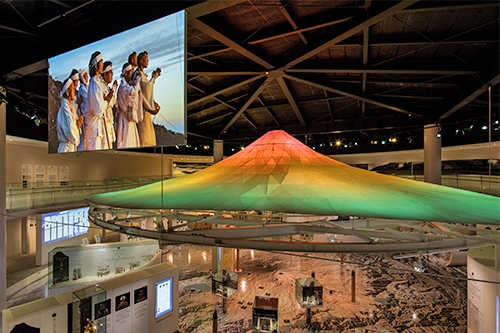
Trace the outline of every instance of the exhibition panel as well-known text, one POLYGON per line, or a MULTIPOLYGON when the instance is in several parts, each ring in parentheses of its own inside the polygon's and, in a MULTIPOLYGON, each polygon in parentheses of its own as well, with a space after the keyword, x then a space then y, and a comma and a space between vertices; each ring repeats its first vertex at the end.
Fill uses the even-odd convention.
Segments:
POLYGON ((163 332, 172 333, 177 330, 178 318, 178 281, 179 271, 177 267, 168 263, 164 263, 143 269, 127 273, 78 290, 65 292, 39 300, 3 310, 2 332, 13 332, 34 330, 41 333, 58 332, 79 332, 106 333, 118 332, 122 333, 145 332, 163 332), (163 311, 154 316, 156 305, 161 303, 163 311), (162 286, 160 291, 158 286, 162 286))

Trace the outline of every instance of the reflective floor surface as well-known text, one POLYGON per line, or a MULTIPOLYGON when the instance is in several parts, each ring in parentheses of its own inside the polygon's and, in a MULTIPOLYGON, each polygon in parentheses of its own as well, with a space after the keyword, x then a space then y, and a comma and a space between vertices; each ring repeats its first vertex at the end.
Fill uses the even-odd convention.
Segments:
POLYGON ((213 330, 213 311, 218 311, 218 333, 238 333, 251 331, 252 308, 255 296, 279 298, 279 332, 289 333, 312 332, 466 332, 467 313, 466 308, 467 300, 466 267, 450 268, 443 265, 446 258, 434 256, 424 260, 426 273, 416 273, 413 269, 414 259, 393 260, 392 254, 345 254, 341 265, 339 254, 286 254, 247 250, 240 250, 241 267, 242 271, 238 276, 238 291, 227 300, 227 313, 222 312, 222 299, 211 294, 211 248, 188 245, 166 249, 162 260, 180 266, 180 317, 179 328, 182 333, 207 333, 213 330), (306 310, 301 308, 295 297, 296 279, 310 277, 312 272, 324 288, 324 307, 312 310, 311 325, 306 325, 306 310), (355 299, 352 303, 352 272, 355 271, 355 299))

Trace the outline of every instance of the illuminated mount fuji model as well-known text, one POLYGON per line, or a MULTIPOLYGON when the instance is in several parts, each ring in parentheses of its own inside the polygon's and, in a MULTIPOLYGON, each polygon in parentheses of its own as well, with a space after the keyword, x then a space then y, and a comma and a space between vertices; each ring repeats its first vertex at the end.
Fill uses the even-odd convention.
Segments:
MULTIPOLYGON (((373 245, 380 240, 397 239, 408 245, 414 241, 428 249, 432 239, 456 241, 448 247, 459 248, 478 246, 477 242, 484 244, 485 238, 480 242, 473 237, 455 237, 453 232, 426 230, 429 235, 406 233, 372 227, 365 229, 367 219, 387 219, 392 223, 402 223, 411 230, 417 223, 422 231, 422 221, 451 223, 443 229, 453 229, 453 224, 487 224, 500 225, 500 198, 473 192, 379 174, 346 165, 316 152, 283 131, 270 131, 240 152, 209 167, 193 174, 128 190, 91 196, 87 199, 92 204, 91 217, 96 224, 122 232, 129 227, 120 226, 116 220, 106 221, 98 219, 94 213, 127 210, 137 219, 154 215, 190 222, 204 219, 214 224, 245 225, 253 227, 219 230, 205 230, 202 235, 206 240, 239 239, 237 247, 260 248, 255 246, 243 246, 242 239, 258 238, 265 243, 278 243, 266 241, 265 237, 315 233, 348 234, 357 236, 360 243, 373 245), (244 212, 266 212, 266 216, 252 222, 233 217, 244 212), (299 214, 308 216, 306 224, 286 223, 287 217, 299 214), (339 222, 328 221, 331 216, 350 216, 356 218, 347 223, 348 230, 339 222), (261 226, 267 217, 282 224, 261 226), (200 218, 199 214, 181 214, 180 211, 204 213, 206 217, 200 218)), ((183 243, 193 231, 175 231, 171 229, 162 234, 162 239, 183 243)), ((152 232, 157 240, 158 232, 143 230, 130 230, 133 234, 152 232)), ((499 242, 498 237, 485 235, 486 241, 499 242)), ((211 241, 197 242, 213 246, 211 241)), ((252 243, 263 243, 257 240, 247 240, 252 243)), ((316 247, 311 251, 322 251, 316 247)), ((295 251, 308 251, 303 248, 295 251)))

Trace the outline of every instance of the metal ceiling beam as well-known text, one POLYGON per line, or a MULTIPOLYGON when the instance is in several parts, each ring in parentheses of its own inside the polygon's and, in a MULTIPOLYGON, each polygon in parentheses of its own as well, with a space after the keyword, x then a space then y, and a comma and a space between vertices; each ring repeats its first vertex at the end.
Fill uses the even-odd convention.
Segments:
MULTIPOLYGON (((285 17, 292 27, 293 27, 294 31, 296 31, 298 30, 298 26, 293 19, 287 9, 287 4, 290 2, 287 0, 281 0, 282 7, 281 12, 285 17)), ((297 33, 305 45, 309 44, 302 32, 297 32, 297 33)))
POLYGON ((247 0, 207 0, 203 2, 190 7, 186 8, 187 16, 188 21, 203 16, 210 14, 214 12, 228 8, 237 5, 246 1, 247 0))
POLYGON ((0 29, 8 30, 11 31, 27 35, 31 36, 35 36, 35 33, 30 32, 23 30, 3 25, 0 25, 0 29))
POLYGON ((443 101, 439 107, 443 108, 450 104, 454 104, 451 108, 447 109, 444 113, 435 120, 437 124, 471 102, 486 91, 488 86, 489 85, 496 86, 500 81, 500 75, 497 70, 496 73, 497 75, 492 78, 486 82, 478 76, 473 77, 468 80, 443 101))
POLYGON ((71 6, 58 0, 50 0, 48 1, 58 5, 69 9, 69 8, 73 8, 71 6))
POLYGON ((258 44, 276 39, 303 33, 304 32, 320 29, 326 27, 333 25, 342 23, 347 21, 353 17, 351 16, 349 17, 348 17, 320 24, 311 26, 306 28, 299 29, 288 32, 275 35, 247 42, 247 44, 251 45, 258 44))
MULTIPOLYGON (((432 44, 436 46, 436 42, 432 42, 428 40, 423 40, 419 37, 405 36, 401 38, 388 37, 376 38, 371 38, 370 43, 370 47, 397 46, 415 46, 428 45, 432 44)), ((451 40, 446 40, 438 44, 442 45, 469 44, 469 45, 492 44, 500 42, 498 39, 484 38, 488 36, 482 36, 477 39, 465 38, 460 39, 455 38, 451 40)), ((355 38, 336 44, 339 47, 363 47, 363 40, 355 38)), ((442 40, 450 36, 430 36, 434 40, 442 40)))
POLYGON ((41 23, 36 26, 39 28, 45 25, 63 17, 88 5, 94 2, 96 0, 90 0, 80 5, 70 9, 64 13, 60 15, 56 16, 41 23))
POLYGON ((403 69, 399 70, 383 69, 345 69, 341 68, 335 69, 322 68, 324 69, 316 68, 312 69, 286 69, 285 71, 288 73, 309 73, 332 74, 338 73, 347 74, 395 74, 422 75, 471 75, 476 74, 480 71, 476 70, 428 70, 424 69, 418 70, 407 70, 403 69))
MULTIPOLYGON (((368 61, 369 35, 369 27, 366 27, 363 31, 363 47, 362 51, 363 63, 363 68, 367 68, 368 61)), ((367 73, 363 73, 362 76, 362 92, 363 98, 366 94, 367 78, 367 73)), ((361 115, 363 119, 365 115, 366 106, 366 102, 362 100, 361 105, 361 115)))
POLYGON ((253 93, 247 100, 240 109, 233 117, 225 126, 221 132, 220 131, 219 136, 223 135, 232 125, 247 109, 250 104, 255 100, 264 89, 265 88, 267 83, 270 79, 271 78, 267 78, 253 93))
POLYGON ((345 96, 361 101, 365 101, 368 103, 375 105, 394 111, 405 114, 419 117, 423 117, 422 115, 412 112, 396 107, 383 103, 376 101, 360 96, 355 95, 347 92, 336 89, 317 83, 307 80, 299 78, 285 74, 284 77, 292 81, 300 82, 301 83, 312 86, 345 96))
POLYGON ((265 74, 261 74, 263 75, 258 75, 250 78, 248 79, 235 84, 232 84, 222 89, 213 92, 205 96, 198 99, 187 104, 188 107, 210 99, 213 99, 213 97, 221 94, 239 87, 250 83, 261 78, 265 76, 265 74))
POLYGON ((222 43, 237 52, 267 69, 272 69, 275 67, 266 61, 249 51, 244 47, 228 38, 223 34, 210 27, 206 24, 197 19, 193 19, 189 21, 190 25, 204 33, 208 36, 222 43))
POLYGON ((234 112, 229 112, 222 115, 212 118, 205 120, 201 122, 197 122, 196 125, 202 125, 218 120, 234 114, 234 112))
POLYGON ((18 79, 31 74, 38 71, 48 68, 48 60, 46 59, 18 69, 2 76, 5 80, 5 81, 9 81, 18 79))
POLYGON ((243 71, 245 70, 239 71, 223 71, 225 70, 217 71, 211 71, 213 70, 207 71, 190 71, 188 68, 187 75, 203 75, 207 76, 212 75, 231 76, 250 75, 265 75, 267 71, 243 71))
POLYGON ((400 2, 393 6, 379 13, 372 17, 367 19, 363 22, 341 34, 337 36, 325 43, 306 53, 285 65, 285 68, 289 68, 294 66, 301 62, 338 43, 364 30, 365 28, 377 23, 385 19, 418 2, 418 0, 406 0, 400 2))
POLYGON ((290 104, 291 107, 299 121, 303 127, 307 127, 307 125, 291 93, 283 78, 284 77, 277 77, 276 79, 280 87, 281 88, 290 104))
POLYGON ((187 60, 188 61, 196 59, 200 59, 205 57, 217 54, 226 52, 231 50, 231 48, 227 48, 229 47, 225 48, 209 52, 203 53, 204 54, 195 55, 188 57, 187 60))
POLYGON ((241 115, 241 117, 247 121, 254 129, 257 129, 258 127, 254 122, 251 118, 250 120, 250 116, 247 112, 243 112, 241 115))
MULTIPOLYGON (((481 3, 478 0, 476 4, 459 5, 453 6, 437 6, 418 8, 409 9, 405 9, 400 12, 405 13, 416 13, 420 12, 439 11, 462 10, 474 9, 481 8, 499 8, 498 2, 494 1, 494 2, 481 3)), ((436 2, 420 2, 424 6, 430 3, 435 4, 436 2)), ((454 2, 437 2, 441 3, 449 4, 454 2)), ((455 3, 460 3, 459 1, 455 3)))
MULTIPOLYGON (((277 121, 275 117, 269 109, 269 107, 264 103, 260 97, 257 97, 256 100, 261 104, 264 109, 271 117, 274 122, 279 126, 281 126, 279 122, 277 121)), ((250 108, 246 109, 249 110, 250 108)))

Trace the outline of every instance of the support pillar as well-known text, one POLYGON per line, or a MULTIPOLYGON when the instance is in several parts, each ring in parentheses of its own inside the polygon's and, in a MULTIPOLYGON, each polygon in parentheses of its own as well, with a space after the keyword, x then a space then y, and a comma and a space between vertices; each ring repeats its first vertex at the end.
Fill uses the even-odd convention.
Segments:
POLYGON ((440 131, 438 124, 430 124, 424 126, 424 181, 427 182, 441 185, 441 138, 438 138, 437 135, 440 131))
POLYGON ((6 278, 7 280, 6 265, 7 240, 6 236, 7 232, 6 225, 6 155, 6 103, 0 100, 0 311, 6 308, 6 278))
POLYGON ((351 302, 355 302, 355 272, 356 271, 352 270, 351 275, 351 302))
MULTIPOLYGON (((222 247, 212 247, 212 273, 214 274, 221 270, 222 251, 222 247)), ((223 140, 214 140, 213 145, 213 154, 214 164, 222 160, 223 158, 223 140)))
POLYGON ((240 248, 236 249, 236 263, 235 272, 240 272, 242 271, 240 267, 240 249, 238 249, 240 248))
POLYGON ((26 217, 22 217, 24 218, 21 218, 21 254, 28 254, 30 249, 29 248, 29 236, 28 232, 29 228, 29 221, 26 217))
POLYGON ((218 333, 218 315, 216 310, 214 310, 213 317, 213 327, 212 332, 214 333, 218 333))
POLYGON ((495 245, 495 268, 497 271, 500 267, 500 247, 499 245, 495 245))

